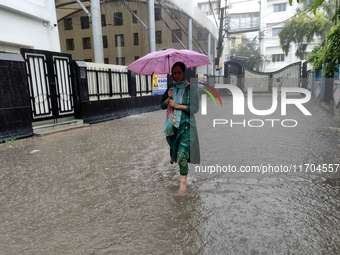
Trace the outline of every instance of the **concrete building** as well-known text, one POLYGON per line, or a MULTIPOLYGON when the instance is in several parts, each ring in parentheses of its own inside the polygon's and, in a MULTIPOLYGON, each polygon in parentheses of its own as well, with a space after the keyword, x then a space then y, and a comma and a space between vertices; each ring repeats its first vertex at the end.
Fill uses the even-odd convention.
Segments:
MULTIPOLYGON (((230 0, 226 1, 221 1, 221 7, 227 6, 226 11, 226 19, 228 23, 228 31, 227 38, 224 39, 224 52, 223 56, 224 61, 227 61, 230 55, 230 49, 240 43, 243 35, 249 38, 253 38, 258 35, 258 31, 263 31, 263 38, 258 42, 261 50, 261 54, 270 62, 266 64, 264 71, 269 72, 278 70, 290 64, 301 60, 295 56, 296 45, 292 44, 289 52, 286 57, 281 48, 279 38, 279 34, 284 25, 284 22, 294 16, 297 8, 303 6, 295 1, 292 2, 292 6, 290 5, 288 0, 246 0, 230 0), (235 33, 235 31, 239 31, 241 33, 235 33)), ((214 20, 214 14, 212 8, 217 1, 199 0, 195 0, 195 2, 202 12, 207 14, 210 19, 214 20), (210 7, 209 11, 206 10, 210 7)), ((311 52, 314 46, 318 44, 319 41, 316 37, 316 40, 308 45, 306 52, 311 52)), ((219 20, 215 22, 219 24, 219 20)))
POLYGON ((60 51, 59 37, 57 25, 57 21, 55 9, 55 4, 54 0, 17 0, 13 1, 5 0, 0 0, 0 51, 20 53, 20 48, 28 48, 55 51, 60 51))
MULTIPOLYGON (((288 1, 272 0, 261 0, 261 24, 260 29, 264 34, 264 38, 260 41, 261 53, 268 58, 271 62, 265 66, 265 71, 269 72, 277 70, 282 68, 292 63, 297 62, 301 60, 295 56, 296 47, 293 43, 287 56, 286 57, 280 45, 279 34, 283 27, 286 20, 288 20, 296 14, 296 9, 302 6, 295 1, 293 1, 291 6, 288 1)), ((311 45, 307 48, 307 52, 312 50, 315 44, 311 45)))
MULTIPOLYGON (((138 58, 143 56, 150 52, 148 25, 148 1, 143 0, 137 1, 117 1, 107 0, 102 2, 100 6, 101 16, 102 35, 104 52, 104 62, 110 64, 128 65, 138 58)), ((161 50, 166 48, 189 49, 204 53, 210 57, 212 64, 214 60, 218 28, 209 19, 194 6, 191 0, 179 1, 155 1, 155 30, 156 50, 161 50), (192 36, 190 36, 190 21, 192 25, 192 36)), ((94 56, 92 30, 91 18, 82 10, 78 7, 79 11, 58 17, 58 25, 61 49, 63 52, 72 54, 73 59, 82 60, 89 62, 94 62, 94 56)), ((68 8, 68 5, 63 5, 57 0, 56 5, 58 13, 58 8, 68 8)), ((208 69, 205 67, 204 73, 213 73, 213 64, 208 69)))

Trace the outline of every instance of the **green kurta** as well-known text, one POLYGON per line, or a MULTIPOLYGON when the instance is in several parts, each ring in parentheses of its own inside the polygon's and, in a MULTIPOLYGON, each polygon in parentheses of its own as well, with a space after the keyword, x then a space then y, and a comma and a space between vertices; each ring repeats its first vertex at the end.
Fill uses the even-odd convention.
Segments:
MULTIPOLYGON (((185 165, 187 162, 196 164, 200 164, 200 152, 198 135, 196 122, 194 114, 198 112, 199 108, 199 95, 197 87, 194 85, 190 84, 185 87, 182 104, 187 106, 187 110, 182 112, 179 128, 174 128, 175 134, 171 136, 167 136, 166 139, 169 144, 170 148, 170 155, 174 160, 174 162, 177 162, 181 165, 185 165)), ((164 102, 168 97, 168 88, 163 95, 160 106, 163 110, 167 109, 164 102)))

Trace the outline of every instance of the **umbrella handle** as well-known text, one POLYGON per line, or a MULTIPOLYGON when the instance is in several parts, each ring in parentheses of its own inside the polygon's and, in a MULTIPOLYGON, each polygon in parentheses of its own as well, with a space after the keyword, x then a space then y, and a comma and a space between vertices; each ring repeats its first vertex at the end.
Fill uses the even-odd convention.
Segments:
POLYGON ((171 72, 170 67, 171 69, 170 64, 170 55, 166 56, 168 57, 168 61, 169 71, 169 75, 171 72))

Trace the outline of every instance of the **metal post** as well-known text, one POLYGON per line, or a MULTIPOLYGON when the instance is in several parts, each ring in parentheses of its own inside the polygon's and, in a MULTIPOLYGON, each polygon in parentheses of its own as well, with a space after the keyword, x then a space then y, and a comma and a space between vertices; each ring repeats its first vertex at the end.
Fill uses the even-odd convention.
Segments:
POLYGON ((191 50, 192 50, 192 18, 189 18, 188 21, 188 49, 191 50))
MULTIPOLYGON (((265 9, 267 5, 267 0, 259 0, 260 8, 260 32, 262 33, 265 31, 266 27, 265 9)), ((266 49, 264 39, 264 35, 261 34, 259 37, 259 41, 260 47, 261 55, 266 55, 266 49)))
POLYGON ((220 8, 220 19, 219 30, 217 46, 217 58, 218 62, 219 60, 222 56, 223 48, 223 37, 224 27, 223 25, 225 20, 224 19, 225 7, 221 7, 223 8, 220 8))
POLYGON ((129 94, 131 97, 135 97, 137 96, 137 92, 136 87, 137 89, 136 77, 136 73, 132 72, 129 69, 128 72, 128 88, 129 94))
POLYGON ((92 22, 93 43, 94 45, 94 54, 95 62, 98 63, 104 63, 103 48, 102 30, 101 23, 100 1, 101 0, 91 0, 91 4, 92 22))
MULTIPOLYGON (((209 31, 208 37, 208 41, 207 46, 208 50, 208 54, 207 54, 209 58, 210 61, 211 59, 211 34, 209 31)), ((207 74, 209 74, 209 69, 210 65, 207 65, 207 74)))
MULTIPOLYGON (((338 0, 336 0, 336 5, 335 9, 337 12, 338 8, 338 0)), ((338 15, 336 15, 335 18, 335 25, 337 25, 338 15)))
POLYGON ((88 16, 90 18, 92 18, 91 14, 82 3, 80 0, 76 0, 79 5, 88 16))
POLYGON ((148 0, 148 4, 149 22, 149 36, 150 52, 156 51, 155 38, 155 21, 154 4, 154 0, 148 0))

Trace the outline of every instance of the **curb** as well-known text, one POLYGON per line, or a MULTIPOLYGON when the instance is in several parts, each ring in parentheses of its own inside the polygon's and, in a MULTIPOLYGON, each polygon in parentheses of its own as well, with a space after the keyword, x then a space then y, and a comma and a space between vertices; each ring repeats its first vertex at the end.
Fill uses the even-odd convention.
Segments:
POLYGON ((39 137, 58 133, 67 131, 77 129, 88 127, 91 125, 89 124, 84 124, 82 120, 80 121, 70 121, 54 124, 38 126, 33 128, 33 135, 35 136, 39 136, 39 137))

